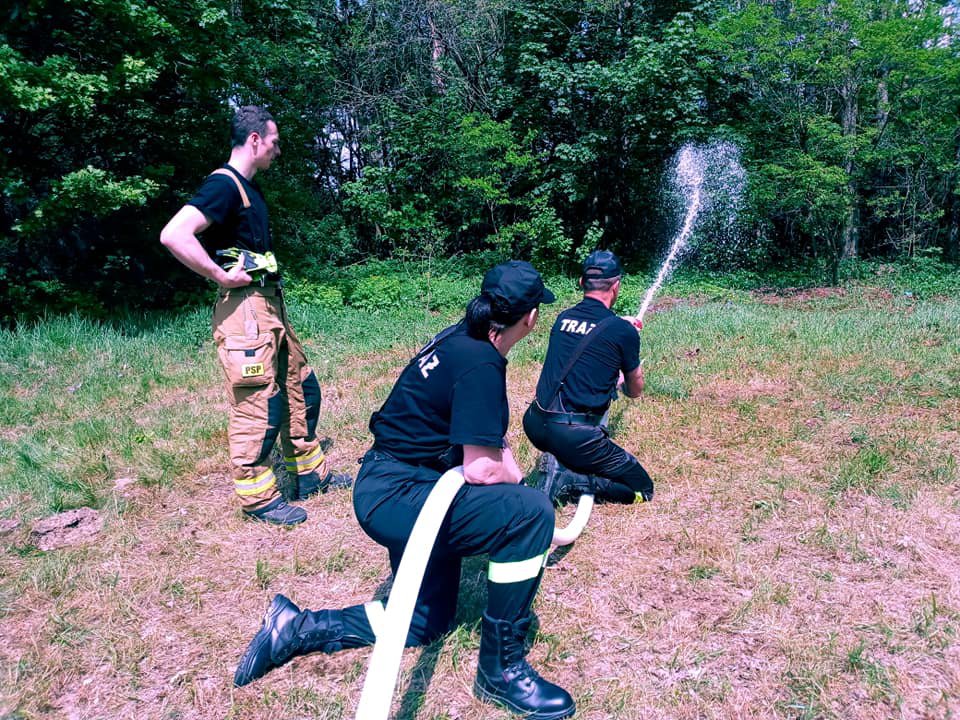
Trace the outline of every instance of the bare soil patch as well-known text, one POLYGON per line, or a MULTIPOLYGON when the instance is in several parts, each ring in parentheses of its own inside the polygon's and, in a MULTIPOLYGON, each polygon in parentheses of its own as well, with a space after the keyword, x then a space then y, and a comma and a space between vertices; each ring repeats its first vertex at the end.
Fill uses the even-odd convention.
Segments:
POLYGON ((83 507, 54 515, 36 521, 32 524, 31 535, 34 543, 40 550, 47 551, 70 546, 93 542, 103 529, 104 521, 100 513, 91 508, 83 507))

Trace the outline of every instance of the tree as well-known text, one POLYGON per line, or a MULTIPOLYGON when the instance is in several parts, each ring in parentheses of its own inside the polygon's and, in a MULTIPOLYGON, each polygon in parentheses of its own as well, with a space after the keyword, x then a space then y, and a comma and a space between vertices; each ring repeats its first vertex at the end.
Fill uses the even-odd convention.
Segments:
POLYGON ((686 12, 687 3, 645 4, 626 1, 571 3, 560 0, 525 0, 512 8, 509 19, 504 78, 514 96, 508 115, 517 131, 530 133, 542 165, 550 202, 577 243, 601 241, 629 255, 649 255, 660 239, 637 229, 649 228, 659 213, 655 200, 664 164, 685 135, 694 135, 701 126, 701 79, 695 68, 694 16, 686 12))
POLYGON ((824 247, 833 249, 826 261, 834 276, 840 258, 891 251, 909 252, 936 242, 946 196, 938 187, 942 169, 953 167, 956 159, 948 155, 957 126, 958 89, 955 79, 957 57, 938 42, 944 31, 938 5, 889 0, 883 2, 796 0, 775 5, 751 1, 721 15, 700 33, 709 58, 707 73, 717 79, 709 83, 716 120, 733 125, 748 141, 748 154, 754 166, 754 188, 777 187, 777 195, 762 194, 769 206, 757 209, 757 219, 794 244, 785 251, 796 254, 824 247), (827 222, 796 224, 792 200, 803 197, 825 206, 811 208, 808 217, 832 218, 827 222), (822 185, 837 194, 808 193, 810 172, 819 174, 822 185), (835 184, 838 169, 846 179, 842 187, 835 184), (842 204, 843 222, 836 222, 842 204))

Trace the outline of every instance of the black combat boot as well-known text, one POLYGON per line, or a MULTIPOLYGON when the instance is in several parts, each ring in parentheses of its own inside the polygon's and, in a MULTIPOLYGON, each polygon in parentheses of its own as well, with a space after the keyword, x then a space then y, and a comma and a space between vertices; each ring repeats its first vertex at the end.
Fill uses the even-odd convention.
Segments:
POLYGON ((261 627, 249 644, 237 667, 234 679, 235 686, 240 687, 261 677, 271 670, 284 664, 293 657, 317 651, 331 653, 347 647, 362 647, 373 643, 374 638, 360 606, 342 611, 338 610, 302 611, 285 596, 278 594, 274 598, 265 615, 261 627), (357 625, 356 633, 344 630, 345 615, 359 609, 359 616, 351 625, 357 625))
POLYGON ((354 480, 350 474, 329 472, 323 479, 314 471, 297 476, 297 489, 296 500, 301 501, 325 492, 330 489, 350 488, 354 480))
POLYGON ((538 464, 538 472, 534 478, 534 484, 546 493, 557 507, 578 502, 582 494, 593 494, 597 502, 608 502, 622 504, 631 504, 639 500, 648 501, 653 497, 653 490, 643 493, 636 493, 628 485, 601 476, 578 473, 564 466, 550 453, 543 453, 538 464))
POLYGON ((492 618, 485 613, 482 620, 478 670, 474 686, 475 695, 483 701, 495 703, 532 720, 556 720, 572 716, 575 711, 575 703, 569 694, 558 686, 543 679, 525 660, 525 639, 531 623, 530 615, 513 623, 492 618))
POLYGON ((546 494, 557 507, 578 501, 581 494, 587 493, 594 494, 594 489, 591 476, 576 473, 560 464, 555 456, 550 453, 543 453, 538 462, 537 473, 532 483, 546 494))

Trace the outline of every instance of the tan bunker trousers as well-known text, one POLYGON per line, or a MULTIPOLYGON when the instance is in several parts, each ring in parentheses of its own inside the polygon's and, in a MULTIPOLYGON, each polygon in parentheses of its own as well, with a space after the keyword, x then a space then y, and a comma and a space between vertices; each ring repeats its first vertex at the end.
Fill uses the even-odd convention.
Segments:
POLYGON ((213 334, 220 362, 225 372, 227 392, 231 406, 228 429, 229 447, 235 490, 245 511, 257 510, 269 504, 279 493, 270 455, 279 435, 287 472, 292 475, 314 471, 322 478, 325 474, 325 457, 316 435, 321 399, 319 383, 290 324, 279 287, 268 285, 221 290, 213 312, 213 334))

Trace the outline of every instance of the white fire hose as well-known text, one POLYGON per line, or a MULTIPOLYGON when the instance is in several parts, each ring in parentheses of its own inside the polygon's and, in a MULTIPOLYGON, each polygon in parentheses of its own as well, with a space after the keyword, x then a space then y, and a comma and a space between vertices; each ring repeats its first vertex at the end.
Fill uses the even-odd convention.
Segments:
POLYGON ((584 529, 590 517, 594 503, 594 496, 591 494, 583 494, 580 498, 573 518, 566 528, 556 528, 554 532, 552 543, 557 546, 565 546, 571 544, 577 539, 584 529))
MULTIPOLYGON (((378 633, 356 713, 356 720, 384 720, 388 717, 404 648, 413 612, 426 567, 438 533, 453 499, 464 482, 462 465, 446 472, 437 480, 417 518, 399 565, 385 610, 385 616, 378 633)), ((592 495, 582 495, 574 517, 566 528, 554 530, 553 544, 560 546, 572 543, 583 530, 590 516, 594 499, 592 495)))

